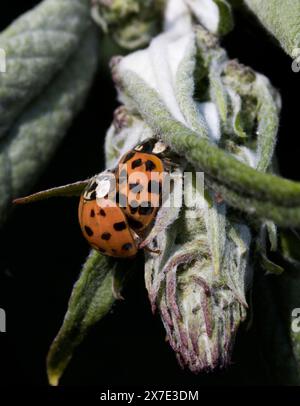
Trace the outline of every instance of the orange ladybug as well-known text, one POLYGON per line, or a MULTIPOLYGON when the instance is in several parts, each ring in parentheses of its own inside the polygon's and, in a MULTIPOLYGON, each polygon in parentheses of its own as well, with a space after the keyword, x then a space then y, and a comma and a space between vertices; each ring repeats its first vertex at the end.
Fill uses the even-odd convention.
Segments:
POLYGON ((161 204, 162 196, 162 189, 165 171, 168 167, 164 161, 167 149, 166 145, 160 141, 150 139, 137 146, 132 150, 127 153, 121 158, 116 172, 116 176, 118 184, 118 192, 119 204, 126 214, 130 227, 139 234, 145 231, 154 220, 161 204))
POLYGON ((93 248, 106 255, 125 258, 135 256, 138 250, 138 236, 130 228, 126 217, 123 211, 116 203, 114 198, 115 186, 113 177, 107 171, 92 179, 81 196, 78 210, 79 222, 84 236, 93 248))
POLYGON ((105 172, 92 179, 81 196, 79 206, 79 221, 83 234, 92 247, 104 254, 115 257, 132 257, 136 255, 140 244, 150 230, 149 229, 155 218, 161 204, 162 196, 162 189, 165 172, 170 170, 170 162, 165 156, 168 148, 163 142, 150 139, 138 145, 122 157, 114 170, 105 172))

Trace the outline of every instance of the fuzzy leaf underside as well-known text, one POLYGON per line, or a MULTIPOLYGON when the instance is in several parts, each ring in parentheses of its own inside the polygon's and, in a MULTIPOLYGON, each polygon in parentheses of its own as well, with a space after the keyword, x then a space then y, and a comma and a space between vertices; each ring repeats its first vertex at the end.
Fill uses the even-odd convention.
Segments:
POLYGON ((29 105, 14 124, 5 138, 0 144, 0 225, 6 219, 11 200, 26 193, 42 171, 69 127, 77 113, 83 105, 94 76, 98 61, 98 33, 94 27, 90 27, 83 37, 78 49, 66 63, 64 68, 48 85, 44 92, 29 105))
POLYGON ((115 300, 112 289, 115 265, 108 257, 105 257, 93 250, 92 250, 82 270, 79 278, 73 289, 66 315, 62 326, 51 346, 47 360, 47 371, 50 384, 56 386, 62 374, 72 357, 73 351, 82 341, 91 326, 105 316, 111 308, 115 300))
POLYGON ((43 200, 55 197, 69 197, 80 196, 84 189, 87 185, 89 181, 81 181, 71 184, 54 188, 39 192, 33 194, 22 198, 18 198, 13 201, 14 204, 29 204, 43 200))
POLYGON ((245 2, 250 9, 258 18, 267 30, 271 32, 280 43, 282 47, 291 57, 295 57, 294 52, 295 49, 300 47, 300 0, 269 0, 265 1, 257 0, 245 0, 245 2))
POLYGON ((90 24, 88 0, 45 0, 39 5, 13 22, 5 31, 0 34, 0 48, 4 50, 6 55, 6 72, 0 75, 0 137, 8 135, 7 131, 27 105, 31 103, 35 97, 39 95, 54 77, 64 66, 67 60, 78 47, 86 30, 90 24))

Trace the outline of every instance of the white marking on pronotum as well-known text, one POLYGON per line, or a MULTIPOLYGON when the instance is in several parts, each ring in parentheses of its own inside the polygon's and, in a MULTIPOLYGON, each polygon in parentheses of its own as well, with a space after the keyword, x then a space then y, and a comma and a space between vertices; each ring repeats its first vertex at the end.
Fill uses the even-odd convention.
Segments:
POLYGON ((5 333, 6 331, 6 314, 4 310, 0 308, 0 331, 1 333, 5 333))
POLYGON ((6 53, 4 49, 2 48, 0 48, 0 73, 6 73, 6 53))
POLYGON ((96 194, 96 200, 98 205, 101 206, 103 205, 103 200, 101 200, 107 196, 106 203, 105 202, 106 207, 114 207, 116 204, 116 178, 114 174, 115 173, 111 173, 108 171, 104 172, 106 173, 99 175, 96 179, 97 186, 95 190, 96 194))
POLYGON ((97 198, 101 198, 105 197, 109 193, 111 186, 111 180, 108 178, 102 178, 98 183, 98 185, 96 189, 96 196, 97 198))
POLYGON ((144 146, 143 145, 139 145, 134 148, 136 152, 137 151, 142 151, 144 146))
POLYGON ((166 149, 166 145, 161 141, 159 141, 155 143, 154 147, 152 152, 155 154, 159 154, 165 151, 166 149))

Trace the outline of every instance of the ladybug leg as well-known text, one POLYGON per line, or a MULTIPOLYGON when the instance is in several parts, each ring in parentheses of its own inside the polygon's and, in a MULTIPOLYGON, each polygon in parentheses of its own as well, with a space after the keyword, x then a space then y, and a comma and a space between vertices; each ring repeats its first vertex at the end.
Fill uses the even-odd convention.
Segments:
POLYGON ((168 172, 170 172, 175 169, 179 167, 180 166, 176 163, 175 163, 169 159, 168 158, 164 158, 163 162, 164 162, 165 167, 168 172))
POLYGON ((177 164, 170 159, 169 158, 165 158, 163 159, 164 161, 165 162, 171 166, 177 167, 179 165, 177 164))
POLYGON ((151 253, 153 253, 159 255, 161 254, 161 250, 157 249, 152 249, 148 246, 144 246, 143 249, 148 252, 151 253))

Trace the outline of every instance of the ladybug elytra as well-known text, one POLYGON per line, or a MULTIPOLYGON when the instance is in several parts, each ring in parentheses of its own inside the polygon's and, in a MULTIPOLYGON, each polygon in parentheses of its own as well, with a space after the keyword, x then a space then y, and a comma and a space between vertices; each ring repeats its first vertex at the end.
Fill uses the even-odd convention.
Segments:
POLYGON ((169 170, 168 161, 165 157, 168 148, 163 142, 150 139, 138 145, 123 156, 114 170, 104 172, 91 180, 81 196, 79 206, 79 221, 84 236, 91 246, 105 255, 116 257, 132 257, 136 255, 140 244, 147 234, 155 218, 161 204, 162 189, 165 171, 169 170))

